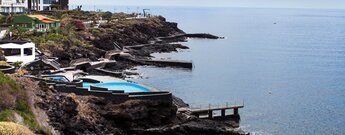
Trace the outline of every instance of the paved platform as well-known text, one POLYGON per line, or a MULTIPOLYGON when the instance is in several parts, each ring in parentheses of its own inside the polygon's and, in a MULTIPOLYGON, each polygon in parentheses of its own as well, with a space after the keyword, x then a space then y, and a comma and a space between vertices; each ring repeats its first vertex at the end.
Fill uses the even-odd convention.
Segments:
MULTIPOLYGON (((126 82, 126 81, 120 78, 113 77, 109 76, 93 75, 88 75, 81 77, 84 78, 88 78, 97 80, 103 82, 126 82)), ((54 75, 62 75, 64 76, 71 81, 72 81, 74 80, 73 76, 74 74, 82 72, 81 70, 78 70, 74 71, 69 71, 62 73, 58 73, 54 75)))

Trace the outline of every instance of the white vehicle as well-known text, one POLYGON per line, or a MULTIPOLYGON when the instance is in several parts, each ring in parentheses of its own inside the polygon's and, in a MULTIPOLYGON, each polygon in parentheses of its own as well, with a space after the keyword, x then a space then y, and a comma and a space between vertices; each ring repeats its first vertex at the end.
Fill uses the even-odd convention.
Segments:
POLYGON ((27 41, 18 41, 6 40, 2 40, 4 41, 0 41, 0 47, 3 51, 6 59, 8 63, 21 62, 23 63, 21 64, 26 64, 31 62, 35 60, 36 53, 35 52, 36 48, 34 43, 27 41))

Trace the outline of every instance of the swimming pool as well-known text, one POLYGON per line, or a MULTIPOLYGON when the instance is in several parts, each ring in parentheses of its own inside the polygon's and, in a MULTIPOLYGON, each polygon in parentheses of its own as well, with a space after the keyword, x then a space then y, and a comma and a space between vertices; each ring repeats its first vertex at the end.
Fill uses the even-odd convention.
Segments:
POLYGON ((151 92, 153 91, 149 89, 144 87, 137 84, 125 82, 116 82, 100 83, 97 84, 89 83, 84 82, 83 84, 83 88, 90 88, 90 86, 92 86, 104 88, 108 88, 110 90, 123 90, 126 92, 124 93, 141 92, 151 92))
POLYGON ((70 82, 69 81, 66 77, 60 76, 46 76, 48 77, 43 77, 45 78, 52 81, 66 82, 70 82))

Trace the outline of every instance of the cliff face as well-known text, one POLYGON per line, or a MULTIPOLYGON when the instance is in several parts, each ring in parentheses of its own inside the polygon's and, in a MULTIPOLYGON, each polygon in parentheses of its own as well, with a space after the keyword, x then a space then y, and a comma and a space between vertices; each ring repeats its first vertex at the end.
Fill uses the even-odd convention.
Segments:
POLYGON ((34 102, 35 96, 34 91, 38 90, 39 88, 36 83, 30 80, 30 79, 13 76, 4 75, 4 74, 0 72, 0 134, 10 134, 14 133, 19 134, 32 134, 30 131, 22 127, 25 126, 34 132, 40 134, 48 134, 52 133, 48 130, 46 130, 48 125, 41 121, 40 117, 39 112, 34 106, 34 102), (8 129, 5 131, 1 129, 2 128, 8 129), (10 123, 12 122, 16 123, 16 124, 10 123), (19 126, 15 124, 23 125, 19 126), (16 129, 18 130, 13 130, 12 128, 16 129))
POLYGON ((41 101, 36 104, 41 108, 48 111, 46 112, 50 118, 50 122, 54 127, 57 130, 64 134, 112 134, 110 133, 119 134, 127 134, 134 128, 146 128, 169 124, 172 122, 176 114, 176 107, 174 107, 169 104, 162 104, 153 102, 137 101, 132 101, 121 104, 113 104, 102 99, 94 97, 80 97, 72 94, 68 95, 61 95, 57 93, 52 89, 50 89, 43 84, 41 85, 45 91, 39 93, 41 98, 36 101, 41 101))
POLYGON ((228 121, 217 121, 197 119, 198 118, 185 114, 177 113, 177 109, 175 105, 155 101, 133 100, 118 104, 114 104, 101 98, 90 96, 87 97, 77 96, 73 94, 61 94, 41 83, 40 84, 41 90, 35 93, 39 97, 35 100, 36 106, 44 110, 48 115, 50 125, 60 133, 69 135, 78 134, 104 134, 127 135, 135 134, 138 135, 190 135, 197 135, 201 134, 206 135, 225 134, 223 135, 244 134, 242 131, 235 131, 233 127, 234 125, 228 121))
POLYGON ((124 135, 130 132, 134 128, 146 128, 169 124, 175 119, 177 108, 171 105, 164 103, 141 101, 131 101, 120 104, 114 104, 101 98, 93 97, 83 97, 72 94, 66 95, 61 95, 54 90, 49 88, 45 84, 40 84, 43 89, 36 94, 41 98, 36 99, 37 106, 46 111, 49 117, 50 123, 54 128, 63 134, 119 134, 124 135))

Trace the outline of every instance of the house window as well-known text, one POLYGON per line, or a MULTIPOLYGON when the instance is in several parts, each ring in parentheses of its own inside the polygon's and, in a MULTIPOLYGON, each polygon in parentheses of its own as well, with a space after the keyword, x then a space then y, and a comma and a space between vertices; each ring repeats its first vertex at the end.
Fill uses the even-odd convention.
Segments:
POLYGON ((43 0, 43 4, 52 4, 57 1, 55 0, 43 0))
POLYGON ((44 5, 43 10, 50 10, 50 6, 45 6, 44 5))
POLYGON ((20 49, 3 49, 5 57, 6 56, 18 56, 19 55, 20 57, 21 54, 20 49))
POLYGON ((29 56, 33 55, 32 51, 33 53, 33 48, 24 48, 24 54, 25 56, 29 56))

